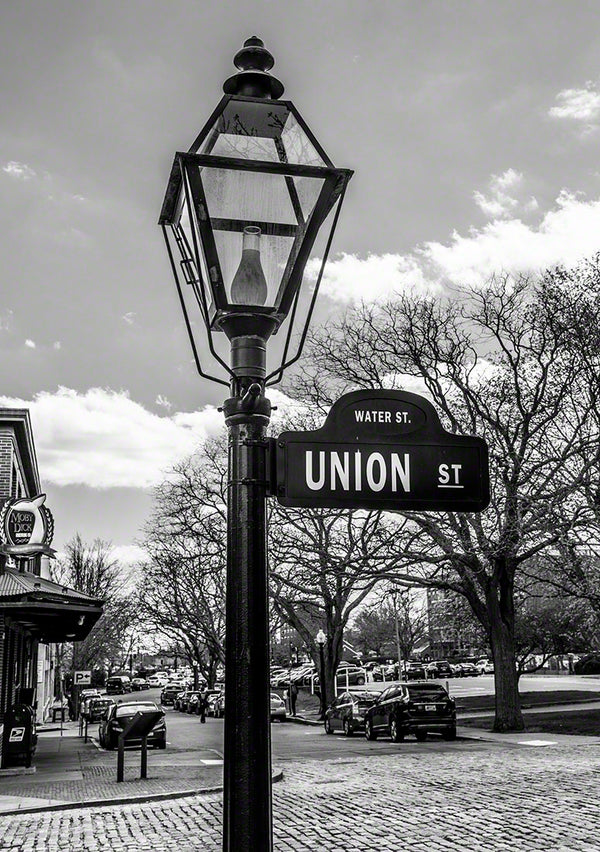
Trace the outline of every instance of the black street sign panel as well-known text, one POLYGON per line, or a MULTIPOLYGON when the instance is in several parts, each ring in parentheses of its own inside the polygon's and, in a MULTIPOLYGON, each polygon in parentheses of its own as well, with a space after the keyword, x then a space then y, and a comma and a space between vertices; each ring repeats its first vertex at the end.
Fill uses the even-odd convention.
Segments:
POLYGON ((444 431, 434 406, 424 397, 404 391, 371 390, 347 393, 333 405, 323 427, 313 431, 291 431, 282 433, 276 441, 277 499, 282 505, 299 507, 348 508, 472 512, 482 511, 489 503, 488 450, 484 440, 476 436, 458 435, 444 431))

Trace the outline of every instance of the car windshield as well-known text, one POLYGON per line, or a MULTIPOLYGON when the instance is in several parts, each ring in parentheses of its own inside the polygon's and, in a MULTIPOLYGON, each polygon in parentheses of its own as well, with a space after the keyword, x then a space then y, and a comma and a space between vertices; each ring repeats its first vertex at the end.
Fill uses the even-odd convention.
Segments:
POLYGON ((116 716, 120 717, 134 714, 138 712, 149 712, 156 711, 159 709, 156 704, 146 703, 137 703, 135 704, 122 704, 117 706, 116 711, 116 716))
POLYGON ((434 684, 428 685, 424 684, 420 684, 415 686, 408 685, 407 687, 411 700, 433 700, 437 701, 447 699, 447 694, 443 688, 434 684))

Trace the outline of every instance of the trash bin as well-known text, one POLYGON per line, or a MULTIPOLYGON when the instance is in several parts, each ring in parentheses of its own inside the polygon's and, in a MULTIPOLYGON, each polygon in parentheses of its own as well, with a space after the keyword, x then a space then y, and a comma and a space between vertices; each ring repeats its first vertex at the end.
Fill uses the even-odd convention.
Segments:
POLYGON ((16 704, 6 712, 4 719, 4 738, 2 754, 4 767, 19 765, 30 767, 37 743, 37 735, 35 729, 35 716, 33 708, 26 704, 16 704))

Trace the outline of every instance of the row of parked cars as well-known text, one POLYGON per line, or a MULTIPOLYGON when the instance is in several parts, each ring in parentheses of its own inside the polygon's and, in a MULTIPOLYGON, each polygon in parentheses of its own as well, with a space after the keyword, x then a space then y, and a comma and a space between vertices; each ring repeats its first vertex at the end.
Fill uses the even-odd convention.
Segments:
MULTIPOLYGON (((475 676, 483 674, 493 673, 494 669, 492 662, 485 657, 475 662, 451 663, 445 660, 428 662, 410 661, 401 667, 397 662, 389 664, 369 663, 357 665, 343 661, 339 665, 336 675, 338 687, 351 686, 360 686, 372 681, 376 682, 402 680, 404 681, 475 676)), ((311 662, 290 668, 276 667, 271 670, 271 688, 286 688, 293 682, 298 686, 318 686, 319 678, 315 665, 311 662)))
MULTIPOLYGON (((164 711, 153 701, 143 701, 116 702, 105 695, 100 694, 97 690, 90 689, 81 691, 80 698, 80 714, 88 724, 99 723, 98 739, 101 747, 110 750, 114 749, 118 743, 119 734, 129 724, 136 713, 159 713, 160 715, 147 737, 147 743, 150 748, 166 749, 166 724, 164 711)), ((127 739, 127 746, 133 746, 142 745, 140 739, 127 739)))
POLYGON ((433 681, 394 683, 380 693, 352 691, 346 691, 337 696, 326 711, 324 724, 327 735, 341 730, 347 738, 361 731, 367 740, 374 740, 381 736, 389 736, 393 742, 402 742, 407 735, 414 735, 418 741, 424 741, 430 733, 440 734, 445 740, 454 740, 456 736, 456 709, 455 702, 442 685, 433 681))
MULTIPOLYGON (((195 690, 191 689, 181 691, 172 685, 166 685, 161 694, 161 705, 172 706, 176 710, 190 714, 202 715, 202 702, 204 702, 205 714, 217 718, 223 717, 225 712, 225 697, 224 684, 217 684, 214 689, 195 690)), ((270 693, 270 715, 271 721, 277 720, 285 721, 287 716, 285 703, 277 693, 270 693)))

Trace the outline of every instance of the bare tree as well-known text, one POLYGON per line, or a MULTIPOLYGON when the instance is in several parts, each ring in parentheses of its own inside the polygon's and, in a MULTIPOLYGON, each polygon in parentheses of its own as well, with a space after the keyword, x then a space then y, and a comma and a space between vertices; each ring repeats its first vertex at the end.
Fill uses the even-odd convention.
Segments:
POLYGON ((73 643, 72 653, 66 647, 63 665, 78 670, 103 668, 106 661, 124 658, 127 653, 127 641, 138 620, 137 606, 131 591, 129 574, 112 554, 112 547, 110 543, 97 539, 90 544, 85 543, 77 533, 65 547, 65 556, 53 566, 52 573, 55 581, 74 588, 104 602, 103 614, 84 641, 73 643))
MULTIPOLYGON (((314 364, 314 372, 306 370, 294 387, 311 399, 318 386, 319 398, 352 388, 402 387, 418 378, 451 432, 482 435, 490 447, 492 503, 483 514, 405 512, 399 526, 396 547, 402 550, 403 567, 399 575, 403 582, 454 590, 465 596, 487 635, 495 662, 496 730, 520 730, 523 726, 515 661, 515 577, 528 560, 590 522, 581 495, 589 482, 597 449, 597 376, 590 382, 594 361, 574 354, 566 327, 554 314, 538 281, 501 277, 478 291, 460 291, 449 298, 435 300, 405 293, 379 306, 363 305, 313 336, 308 362, 314 364)), ((565 283, 554 279, 559 290, 565 283)))
POLYGON ((214 681, 218 664, 224 663, 226 543, 226 462, 222 444, 218 442, 206 442, 195 456, 177 465, 167 479, 155 489, 153 513, 145 527, 145 535, 142 544, 151 557, 141 568, 141 579, 138 592, 142 611, 149 624, 159 633, 170 640, 182 643, 190 662, 198 664, 199 670, 211 685, 214 681))
POLYGON ((342 656, 344 633, 351 616, 380 581, 381 574, 389 570, 398 558, 393 549, 394 530, 382 523, 381 513, 340 510, 294 509, 272 506, 269 527, 270 592, 275 612, 298 632, 317 666, 319 662, 319 650, 315 638, 319 629, 323 628, 328 638, 324 649, 326 694, 333 695, 335 673, 342 656))

